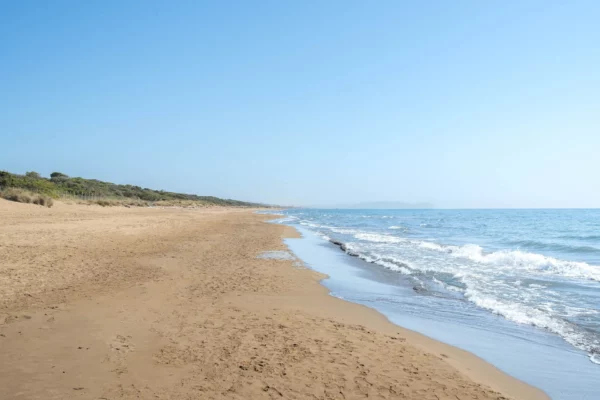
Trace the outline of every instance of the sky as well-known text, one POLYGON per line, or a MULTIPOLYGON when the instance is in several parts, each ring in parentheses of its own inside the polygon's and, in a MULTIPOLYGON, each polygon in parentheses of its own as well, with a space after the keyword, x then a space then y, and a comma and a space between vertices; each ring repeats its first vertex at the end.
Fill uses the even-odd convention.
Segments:
POLYGON ((18 173, 34 170, 46 176, 53 172, 159 189, 279 204, 309 206, 381 201, 429 202, 444 208, 600 207, 600 2, 596 1, 229 1, 27 1, 0 2, 0 169, 18 173))

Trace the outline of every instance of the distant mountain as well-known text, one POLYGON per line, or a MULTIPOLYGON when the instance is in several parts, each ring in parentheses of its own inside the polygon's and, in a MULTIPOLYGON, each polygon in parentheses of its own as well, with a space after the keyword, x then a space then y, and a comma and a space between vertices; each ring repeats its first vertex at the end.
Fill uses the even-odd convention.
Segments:
POLYGON ((376 202, 365 202, 353 204, 343 204, 331 206, 323 207, 326 208, 333 208, 356 209, 427 209, 434 208, 433 204, 425 202, 418 202, 414 203, 397 201, 380 201, 376 202))

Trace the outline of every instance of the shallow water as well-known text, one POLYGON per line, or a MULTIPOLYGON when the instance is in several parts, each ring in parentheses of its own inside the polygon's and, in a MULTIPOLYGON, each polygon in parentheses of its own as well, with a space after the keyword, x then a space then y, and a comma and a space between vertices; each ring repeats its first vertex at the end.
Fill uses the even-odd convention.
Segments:
MULTIPOLYGON (((363 211, 359 219, 379 219, 358 225, 354 215, 344 222, 333 217, 309 220, 301 215, 290 215, 281 222, 295 226, 301 230, 305 238, 287 240, 291 250, 311 267, 330 276, 324 283, 336 296, 375 308, 386 315, 394 323, 475 353, 508 373, 544 390, 555 399, 599 399, 600 391, 596 383, 600 378, 600 367, 589 361, 590 349, 579 343, 572 344, 562 335, 543 325, 534 326, 528 318, 556 318, 559 322, 564 315, 555 311, 561 306, 564 313, 576 314, 564 319, 595 339, 598 283, 592 279, 595 275, 593 252, 587 249, 584 257, 569 259, 554 258, 558 256, 502 247, 497 237, 507 237, 506 233, 493 235, 487 232, 487 242, 472 235, 459 240, 458 235, 435 238, 431 233, 425 239, 421 230, 416 229, 409 235, 406 220, 414 219, 412 226, 424 224, 421 216, 402 211, 405 223, 387 224, 382 232, 381 220, 396 219, 395 212, 363 211), (524 312, 527 318, 516 320, 476 301, 468 290, 477 291, 504 304, 516 305, 516 312, 524 312), (459 249, 477 242, 486 245, 465 257, 459 249), (326 239, 331 239, 344 244, 345 251, 358 257, 350 257, 326 239), (570 262, 583 263, 590 268, 589 274, 584 265, 574 264, 577 271, 565 271, 570 262), (522 293, 510 292, 514 284, 524 288, 522 293), (537 267, 523 264, 531 257, 537 262, 537 267), (528 307, 540 310, 540 314, 530 313, 528 307), (498 251, 503 257, 498 256, 488 257, 498 251), (542 261, 531 254, 545 257, 542 261), (550 307, 538 307, 545 303, 550 307)), ((593 235, 586 231, 583 235, 591 244, 593 235)), ((562 236, 577 236, 572 230, 569 234, 563 232, 562 236)))

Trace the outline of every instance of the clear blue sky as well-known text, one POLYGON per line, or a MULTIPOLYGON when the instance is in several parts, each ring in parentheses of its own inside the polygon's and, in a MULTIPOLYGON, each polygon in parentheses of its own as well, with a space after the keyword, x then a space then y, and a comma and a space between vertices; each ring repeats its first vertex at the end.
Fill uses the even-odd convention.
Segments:
POLYGON ((32 169, 46 175, 53 171, 154 188, 267 202, 304 205, 377 201, 427 201, 441 207, 600 207, 600 1, 294 1, 227 2, 73 1, 3 1, 0 6, 0 169, 21 173, 32 169))

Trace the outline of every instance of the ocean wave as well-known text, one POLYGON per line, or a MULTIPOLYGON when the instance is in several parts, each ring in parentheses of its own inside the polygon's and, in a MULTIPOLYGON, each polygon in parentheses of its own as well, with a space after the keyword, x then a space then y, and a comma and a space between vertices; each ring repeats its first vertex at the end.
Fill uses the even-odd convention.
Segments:
MULTIPOLYGON (((410 275, 415 279, 419 276, 428 276, 435 283, 452 292, 462 293, 465 299, 477 306, 514 322, 538 327, 558 335, 572 345, 587 352, 593 362, 600 361, 600 337, 562 318, 555 312, 553 304, 538 303, 537 307, 531 307, 526 299, 530 302, 544 291, 548 294, 547 287, 537 283, 523 284, 520 280, 514 281, 512 296, 509 282, 499 282, 497 278, 498 266, 517 265, 537 266, 555 263, 551 268, 541 268, 545 272, 552 271, 564 274, 565 262, 535 254, 516 252, 499 252, 484 254, 482 248, 476 245, 456 246, 443 246, 432 242, 408 241, 386 235, 362 233, 354 235, 357 239, 366 240, 367 243, 354 242, 346 243, 333 239, 329 240, 348 254, 368 262, 405 275, 410 275), (438 270, 430 263, 415 264, 384 252, 389 247, 381 247, 377 252, 369 242, 384 246, 402 243, 418 244, 420 248, 444 252, 456 257, 464 257, 495 267, 493 271, 474 270, 466 264, 457 264, 463 267, 449 267, 445 270, 438 270), (493 293, 503 294, 498 298, 493 293)), ((567 317, 576 317, 595 313, 594 310, 579 308, 564 308, 567 317)), ((569 276, 581 276, 585 271, 580 270, 568 272, 569 276)))
MULTIPOLYGON (((294 217, 284 217, 282 218, 277 219, 270 221, 270 222, 278 224, 285 224, 292 223, 297 219, 294 217)), ((264 214, 267 215, 279 215, 277 214, 264 214)))
POLYGON ((395 237, 395 236, 381 234, 371 233, 361 232, 363 233, 357 233, 353 236, 357 239, 366 241, 370 242, 383 243, 398 243, 407 242, 407 239, 395 237))
POLYGON ((545 255, 518 250, 502 250, 494 252, 486 253, 481 246, 474 244, 467 244, 462 246, 444 245, 429 241, 407 239, 388 234, 372 233, 350 229, 329 227, 332 232, 347 234, 353 234, 354 238, 362 241, 392 245, 394 244, 417 247, 423 249, 446 253, 455 258, 463 258, 479 264, 495 266, 508 272, 519 271, 534 275, 551 275, 575 279, 591 280, 600 282, 600 266, 591 265, 584 262, 562 260, 545 255))
POLYGON ((354 229, 343 228, 339 227, 328 227, 329 230, 335 233, 351 235, 356 233, 360 231, 358 231, 354 229))
POLYGON ((323 239, 327 241, 331 241, 332 239, 328 236, 325 234, 321 232, 316 232, 317 235, 323 239))
POLYGON ((527 306, 521 303, 509 302, 503 301, 482 293, 469 287, 465 293, 465 297, 479 307, 517 323, 530 325, 544 329, 560 336, 566 341, 575 347, 585 351, 590 355, 590 360, 594 362, 600 357, 600 339, 595 335, 582 329, 571 323, 555 316, 551 315, 546 311, 527 306))
POLYGON ((380 215, 365 216, 368 220, 349 215, 311 218, 302 218, 307 227, 352 256, 406 276, 406 280, 420 287, 416 282, 420 278, 428 290, 461 300, 464 306, 481 308, 516 323, 535 326, 561 336, 566 342, 588 353, 591 361, 600 364, 600 340, 597 297, 600 279, 600 264, 592 257, 584 257, 580 254, 600 252, 600 236, 587 229, 580 235, 571 235, 576 230, 540 231, 538 235, 533 228, 536 221, 529 221, 525 229, 519 230, 518 220, 504 220, 502 214, 486 225, 477 221, 429 218, 405 222, 402 216, 391 222, 380 215), (405 235, 403 225, 410 226, 412 235, 405 235), (449 240, 468 241, 472 244, 456 244, 449 240), (488 251, 474 242, 489 245, 488 251), (479 230, 470 229, 476 223, 479 230), (581 261, 568 261, 571 257, 581 261), (559 238, 572 240, 562 242, 559 238))
POLYGON ((454 258, 463 258, 479 264, 492 265, 511 274, 518 271, 533 275, 549 275, 574 279, 592 280, 600 282, 600 266, 591 265, 584 262, 561 260, 550 256, 518 250, 502 250, 494 252, 486 253, 481 246, 474 244, 467 244, 462 246, 444 245, 429 241, 407 239, 387 234, 372 233, 350 229, 329 227, 332 232, 344 234, 352 234, 354 238, 367 242, 385 244, 417 247, 422 249, 445 253, 454 258))
POLYGON ((502 250, 490 253, 486 253, 481 246, 473 244, 467 244, 462 246, 442 245, 433 242, 425 241, 411 241, 409 242, 421 248, 446 253, 455 258, 463 258, 484 265, 492 265, 513 273, 517 271, 526 272, 530 274, 551 275, 570 278, 600 281, 600 266, 591 265, 584 262, 561 260, 540 254, 527 252, 518 250, 502 250))
POLYGON ((600 235, 594 234, 590 234, 592 235, 565 235, 557 236, 557 238, 564 239, 571 239, 583 241, 600 241, 600 235))
POLYGON ((568 278, 587 279, 596 281, 600 281, 600 267, 591 265, 584 262, 567 261, 554 258, 535 253, 531 253, 520 251, 503 250, 490 253, 485 253, 480 246, 472 244, 461 246, 448 246, 442 249, 447 251, 454 257, 458 257, 465 258, 478 263, 496 266, 500 268, 511 269, 517 269, 531 273, 546 275, 555 275, 568 278))
POLYGON ((538 284, 532 283, 528 285, 529 288, 538 289, 542 289, 546 288, 546 286, 538 284))
POLYGON ((418 241, 420 242, 415 242, 417 243, 419 247, 427 249, 442 251, 444 251, 444 247, 443 246, 433 242, 423 241, 418 241))
POLYGON ((332 244, 336 245, 350 256, 357 257, 367 262, 379 265, 393 271, 399 272, 403 274, 409 275, 413 273, 413 270, 408 262, 392 257, 381 257, 375 254, 364 253, 360 247, 353 243, 345 243, 332 239, 328 239, 332 244))
POLYGON ((384 259, 373 259, 365 258, 364 260, 368 262, 382 266, 390 270, 394 271, 399 272, 406 275, 411 275, 413 272, 408 266, 407 264, 400 262, 396 262, 388 261, 384 259))
POLYGON ((563 252, 570 253, 600 253, 600 249, 595 247, 589 246, 575 246, 566 244, 542 242, 533 240, 515 240, 506 242, 507 244, 515 246, 520 246, 532 249, 543 250, 547 250, 563 252))
POLYGON ((455 258, 464 258, 477 263, 487 265, 492 265, 506 270, 515 269, 526 272, 530 274, 551 275, 575 279, 582 279, 600 281, 600 266, 591 265, 584 262, 566 261, 536 253, 532 253, 519 250, 502 250, 490 253, 486 253, 480 245, 468 244, 461 246, 450 246, 428 241, 412 240, 384 234, 361 232, 354 234, 355 239, 376 243, 412 245, 424 249, 446 253, 455 258))
POLYGON ((305 226, 307 226, 313 228, 321 228, 324 226, 322 225, 307 221, 300 221, 299 224, 305 226))

